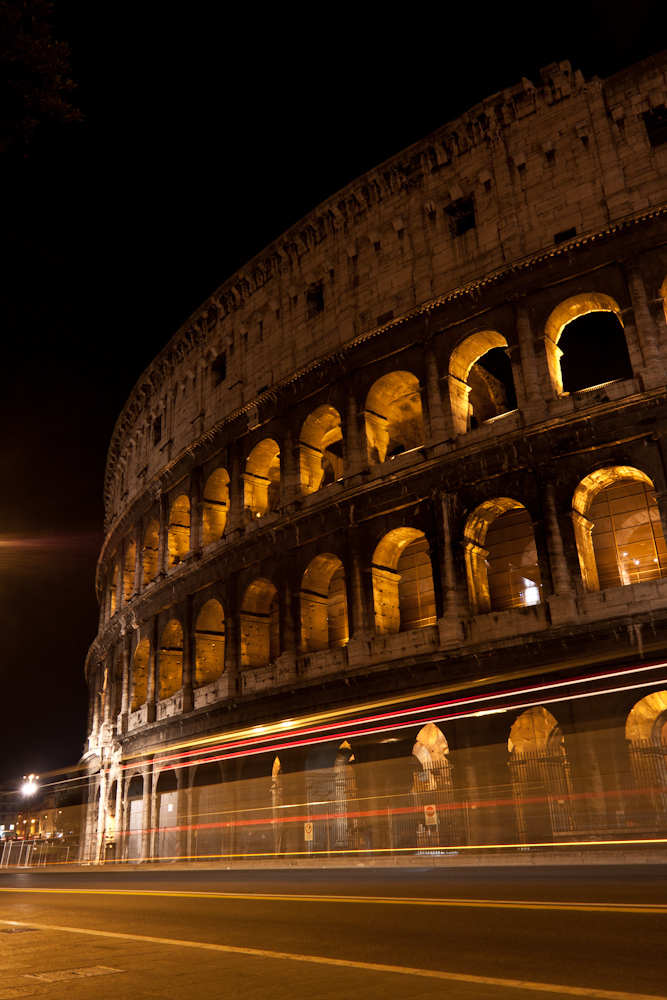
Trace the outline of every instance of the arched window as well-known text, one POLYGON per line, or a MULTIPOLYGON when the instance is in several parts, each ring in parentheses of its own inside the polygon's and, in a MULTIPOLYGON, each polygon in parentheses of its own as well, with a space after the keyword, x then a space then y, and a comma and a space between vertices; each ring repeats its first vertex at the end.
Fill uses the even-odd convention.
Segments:
POLYGON ((157 573, 159 541, 159 524, 157 519, 151 519, 146 528, 144 535, 144 544, 142 556, 143 579, 142 581, 143 587, 155 580, 157 573))
POLYGON ((129 601, 134 591, 135 577, 136 547, 136 542, 133 538, 127 545, 124 564, 123 579, 123 596, 124 602, 129 601))
POLYGON ((424 440, 423 417, 419 381, 411 372, 397 371, 381 377, 371 388, 366 399, 365 416, 368 456, 371 464, 378 464, 406 451, 423 446, 424 440))
POLYGON ((372 569, 376 630, 380 633, 393 633, 415 629, 423 626, 435 624, 436 614, 432 568, 427 539, 421 531, 408 527, 396 528, 384 536, 375 550, 372 569))
POLYGON ((183 630, 177 619, 171 619, 163 631, 161 646, 159 652, 159 699, 164 700, 175 694, 182 686, 183 656, 183 630))
POLYGON ((340 560, 334 555, 327 553, 318 556, 310 563, 303 576, 301 587, 301 620, 302 648, 308 652, 343 646, 349 639, 344 567, 340 560))
POLYGON ((341 419, 338 411, 328 404, 324 404, 311 413, 304 423, 301 431, 299 445, 300 469, 300 484, 303 492, 309 494, 343 477, 343 460, 341 419))
POLYGON ((500 497, 483 503, 469 516, 464 533, 466 566, 470 599, 474 614, 504 610, 541 603, 541 580, 534 534, 529 513, 524 506, 514 499, 500 497))
POLYGON ((246 590, 241 607, 240 620, 241 642, 241 664, 246 667, 261 667, 267 665, 280 655, 279 608, 276 589, 271 582, 265 579, 260 579, 253 582, 246 590))
POLYGON ((644 473, 634 467, 617 466, 599 469, 582 480, 575 491, 573 499, 573 517, 582 577, 587 589, 591 591, 656 579, 667 575, 667 552, 657 504, 652 494, 653 484, 644 473))
POLYGON ((588 292, 569 298, 561 303, 552 311, 545 325, 545 346, 552 383, 558 394, 595 387, 611 381, 633 377, 619 306, 610 296, 600 293, 588 292))
POLYGON ((280 496, 280 447, 273 439, 264 439, 255 446, 248 457, 244 477, 244 516, 246 523, 252 519, 261 517, 275 509, 280 496))
POLYGON ((157 826, 154 857, 175 859, 177 855, 178 827, 178 789, 176 776, 173 769, 165 769, 159 775, 156 787, 157 805, 157 826))
POLYGON ((172 504, 169 517, 168 536, 169 567, 176 566, 185 558, 190 548, 190 501, 187 494, 180 494, 172 504))
POLYGON ((202 509, 202 544, 206 546, 222 538, 226 523, 229 507, 229 476, 226 470, 222 468, 218 468, 209 476, 204 489, 202 509))
POLYGON ((519 715, 511 728, 508 743, 510 769, 520 838, 523 842, 539 842, 558 834, 570 832, 574 827, 570 770, 566 755, 562 731, 555 717, 544 706, 534 706, 519 715))
POLYGON ((633 799, 632 808, 644 811, 644 822, 646 822, 646 809, 648 808, 662 814, 662 821, 658 820, 657 825, 664 825, 667 806, 667 690, 651 692, 638 702, 629 713, 626 724, 625 736, 628 741, 628 750, 635 789, 645 793, 639 801, 633 799))
POLYGON ((495 331, 484 331, 473 334, 456 347, 451 356, 449 366, 449 390, 454 430, 457 435, 473 429, 489 419, 516 408, 516 398, 510 360, 504 350, 508 347, 506 338, 495 331))
POLYGON ((143 638, 137 645, 134 655, 132 668, 131 689, 131 711, 135 712, 146 702, 147 696, 147 684, 150 656, 150 644, 148 638, 143 638))
POLYGON ((199 688, 212 682, 222 675, 224 668, 225 630, 223 609, 219 601, 212 599, 203 606, 197 618, 195 632, 195 672, 194 687, 199 688))

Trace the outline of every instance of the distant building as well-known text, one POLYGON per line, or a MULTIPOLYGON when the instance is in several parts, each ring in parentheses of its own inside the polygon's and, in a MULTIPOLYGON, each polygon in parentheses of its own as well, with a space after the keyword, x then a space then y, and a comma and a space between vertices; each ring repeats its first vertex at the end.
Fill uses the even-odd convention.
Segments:
MULTIPOLYGON (((404 851, 655 836, 666 829, 667 619, 667 323, 667 56, 662 53, 608 79, 585 80, 565 62, 544 67, 539 87, 526 80, 497 94, 333 195, 218 288, 141 375, 115 426, 106 469, 106 535, 98 566, 100 625, 85 666, 91 694, 86 764, 90 778, 84 858, 134 858, 369 850, 404 851)), ((317 169, 296 157, 295 169, 317 169)))

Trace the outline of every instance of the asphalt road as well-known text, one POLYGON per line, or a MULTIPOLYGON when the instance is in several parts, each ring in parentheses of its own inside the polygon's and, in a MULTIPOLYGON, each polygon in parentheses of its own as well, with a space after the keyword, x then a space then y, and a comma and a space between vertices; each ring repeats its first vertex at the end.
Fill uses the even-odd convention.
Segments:
POLYGON ((129 872, 111 869, 62 872, 0 871, 0 997, 44 996, 47 1000, 117 997, 301 999, 406 1000, 441 995, 450 998, 524 998, 555 996, 667 996, 667 866, 595 867, 388 870, 154 871, 129 872), (53 972, 67 973, 67 978, 47 978, 53 972))

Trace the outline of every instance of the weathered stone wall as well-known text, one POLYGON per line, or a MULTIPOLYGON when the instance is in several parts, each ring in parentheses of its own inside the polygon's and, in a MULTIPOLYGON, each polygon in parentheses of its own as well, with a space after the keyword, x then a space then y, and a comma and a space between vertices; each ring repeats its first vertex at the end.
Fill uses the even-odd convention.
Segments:
POLYGON ((491 98, 334 195, 226 282, 179 331, 139 381, 118 422, 111 444, 106 486, 108 524, 160 470, 207 431, 323 357, 441 297, 459 295, 471 285, 488 283, 491 276, 553 249, 558 238, 574 230, 578 242, 619 221, 667 203, 667 147, 651 148, 642 115, 665 102, 665 64, 659 56, 605 81, 586 81, 566 63, 546 67, 539 88, 526 81, 491 98), (456 236, 456 205, 470 201, 476 226, 456 236), (211 365, 224 353, 226 368, 224 380, 211 365), (161 421, 159 441, 153 430, 156 419, 161 421))

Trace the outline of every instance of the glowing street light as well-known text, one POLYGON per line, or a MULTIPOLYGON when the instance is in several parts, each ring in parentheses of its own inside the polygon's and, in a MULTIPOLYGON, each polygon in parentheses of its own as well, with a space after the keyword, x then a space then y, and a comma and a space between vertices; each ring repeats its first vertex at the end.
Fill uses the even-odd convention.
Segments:
POLYGON ((40 777, 34 774, 24 776, 24 783, 21 790, 24 796, 33 795, 38 789, 37 779, 40 777))

